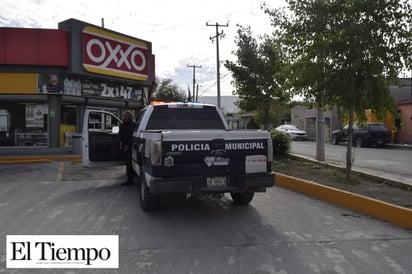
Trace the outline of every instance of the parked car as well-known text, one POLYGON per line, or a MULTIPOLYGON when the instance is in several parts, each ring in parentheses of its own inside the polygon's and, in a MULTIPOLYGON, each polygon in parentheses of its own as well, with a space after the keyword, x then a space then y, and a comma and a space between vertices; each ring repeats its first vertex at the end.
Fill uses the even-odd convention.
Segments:
MULTIPOLYGON (((371 123, 361 124, 353 123, 353 130, 352 139, 353 145, 358 147, 365 146, 369 146, 373 145, 376 146, 385 146, 392 141, 391 138, 391 132, 385 124, 381 123, 371 123)), ((345 125, 344 127, 338 130, 333 131, 332 136, 332 143, 336 145, 343 141, 347 141, 347 137, 348 125, 345 125)))
POLYGON ((275 129, 286 134, 290 137, 291 140, 305 140, 307 139, 307 135, 306 131, 298 128, 297 126, 293 125, 282 125, 275 128, 275 129))

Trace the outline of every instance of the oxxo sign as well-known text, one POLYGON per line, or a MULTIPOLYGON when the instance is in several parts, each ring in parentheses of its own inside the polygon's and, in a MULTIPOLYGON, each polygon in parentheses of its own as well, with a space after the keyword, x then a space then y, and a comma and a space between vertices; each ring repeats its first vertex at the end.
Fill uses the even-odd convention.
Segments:
POLYGON ((104 30, 89 26, 86 26, 83 30, 82 34, 83 42, 83 66, 85 70, 89 72, 130 79, 144 81, 148 79, 148 45, 143 41, 112 33, 104 30))

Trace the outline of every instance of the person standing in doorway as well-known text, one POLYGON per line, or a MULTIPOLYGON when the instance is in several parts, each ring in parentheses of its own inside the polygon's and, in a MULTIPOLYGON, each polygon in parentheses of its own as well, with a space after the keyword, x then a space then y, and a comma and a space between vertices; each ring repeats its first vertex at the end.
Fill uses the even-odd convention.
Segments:
POLYGON ((133 120, 131 112, 125 111, 123 114, 123 122, 120 127, 120 149, 124 152, 126 169, 127 180, 121 185, 133 185, 133 177, 134 173, 132 165, 132 140, 133 132, 135 128, 136 124, 133 120))

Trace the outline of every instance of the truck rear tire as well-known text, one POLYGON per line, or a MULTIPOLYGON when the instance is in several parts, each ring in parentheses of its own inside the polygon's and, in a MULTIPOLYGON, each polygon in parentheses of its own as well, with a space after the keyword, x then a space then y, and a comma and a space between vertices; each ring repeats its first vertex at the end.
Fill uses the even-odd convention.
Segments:
POLYGON ((254 192, 232 192, 230 194, 235 204, 244 205, 249 204, 252 200, 254 196, 254 192))
POLYGON ((146 183, 145 174, 144 170, 143 169, 140 178, 140 202, 141 208, 145 211, 152 211, 158 209, 160 206, 160 195, 151 193, 149 188, 146 183))

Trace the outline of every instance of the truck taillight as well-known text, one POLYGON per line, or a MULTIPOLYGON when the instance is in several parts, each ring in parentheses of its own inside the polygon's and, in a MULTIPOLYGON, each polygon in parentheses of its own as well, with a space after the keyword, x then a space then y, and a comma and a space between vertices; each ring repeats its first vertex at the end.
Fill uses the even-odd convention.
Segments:
POLYGON ((161 153, 162 155, 161 142, 159 141, 152 141, 150 144, 150 158, 152 165, 157 165, 155 166, 161 165, 161 153))

